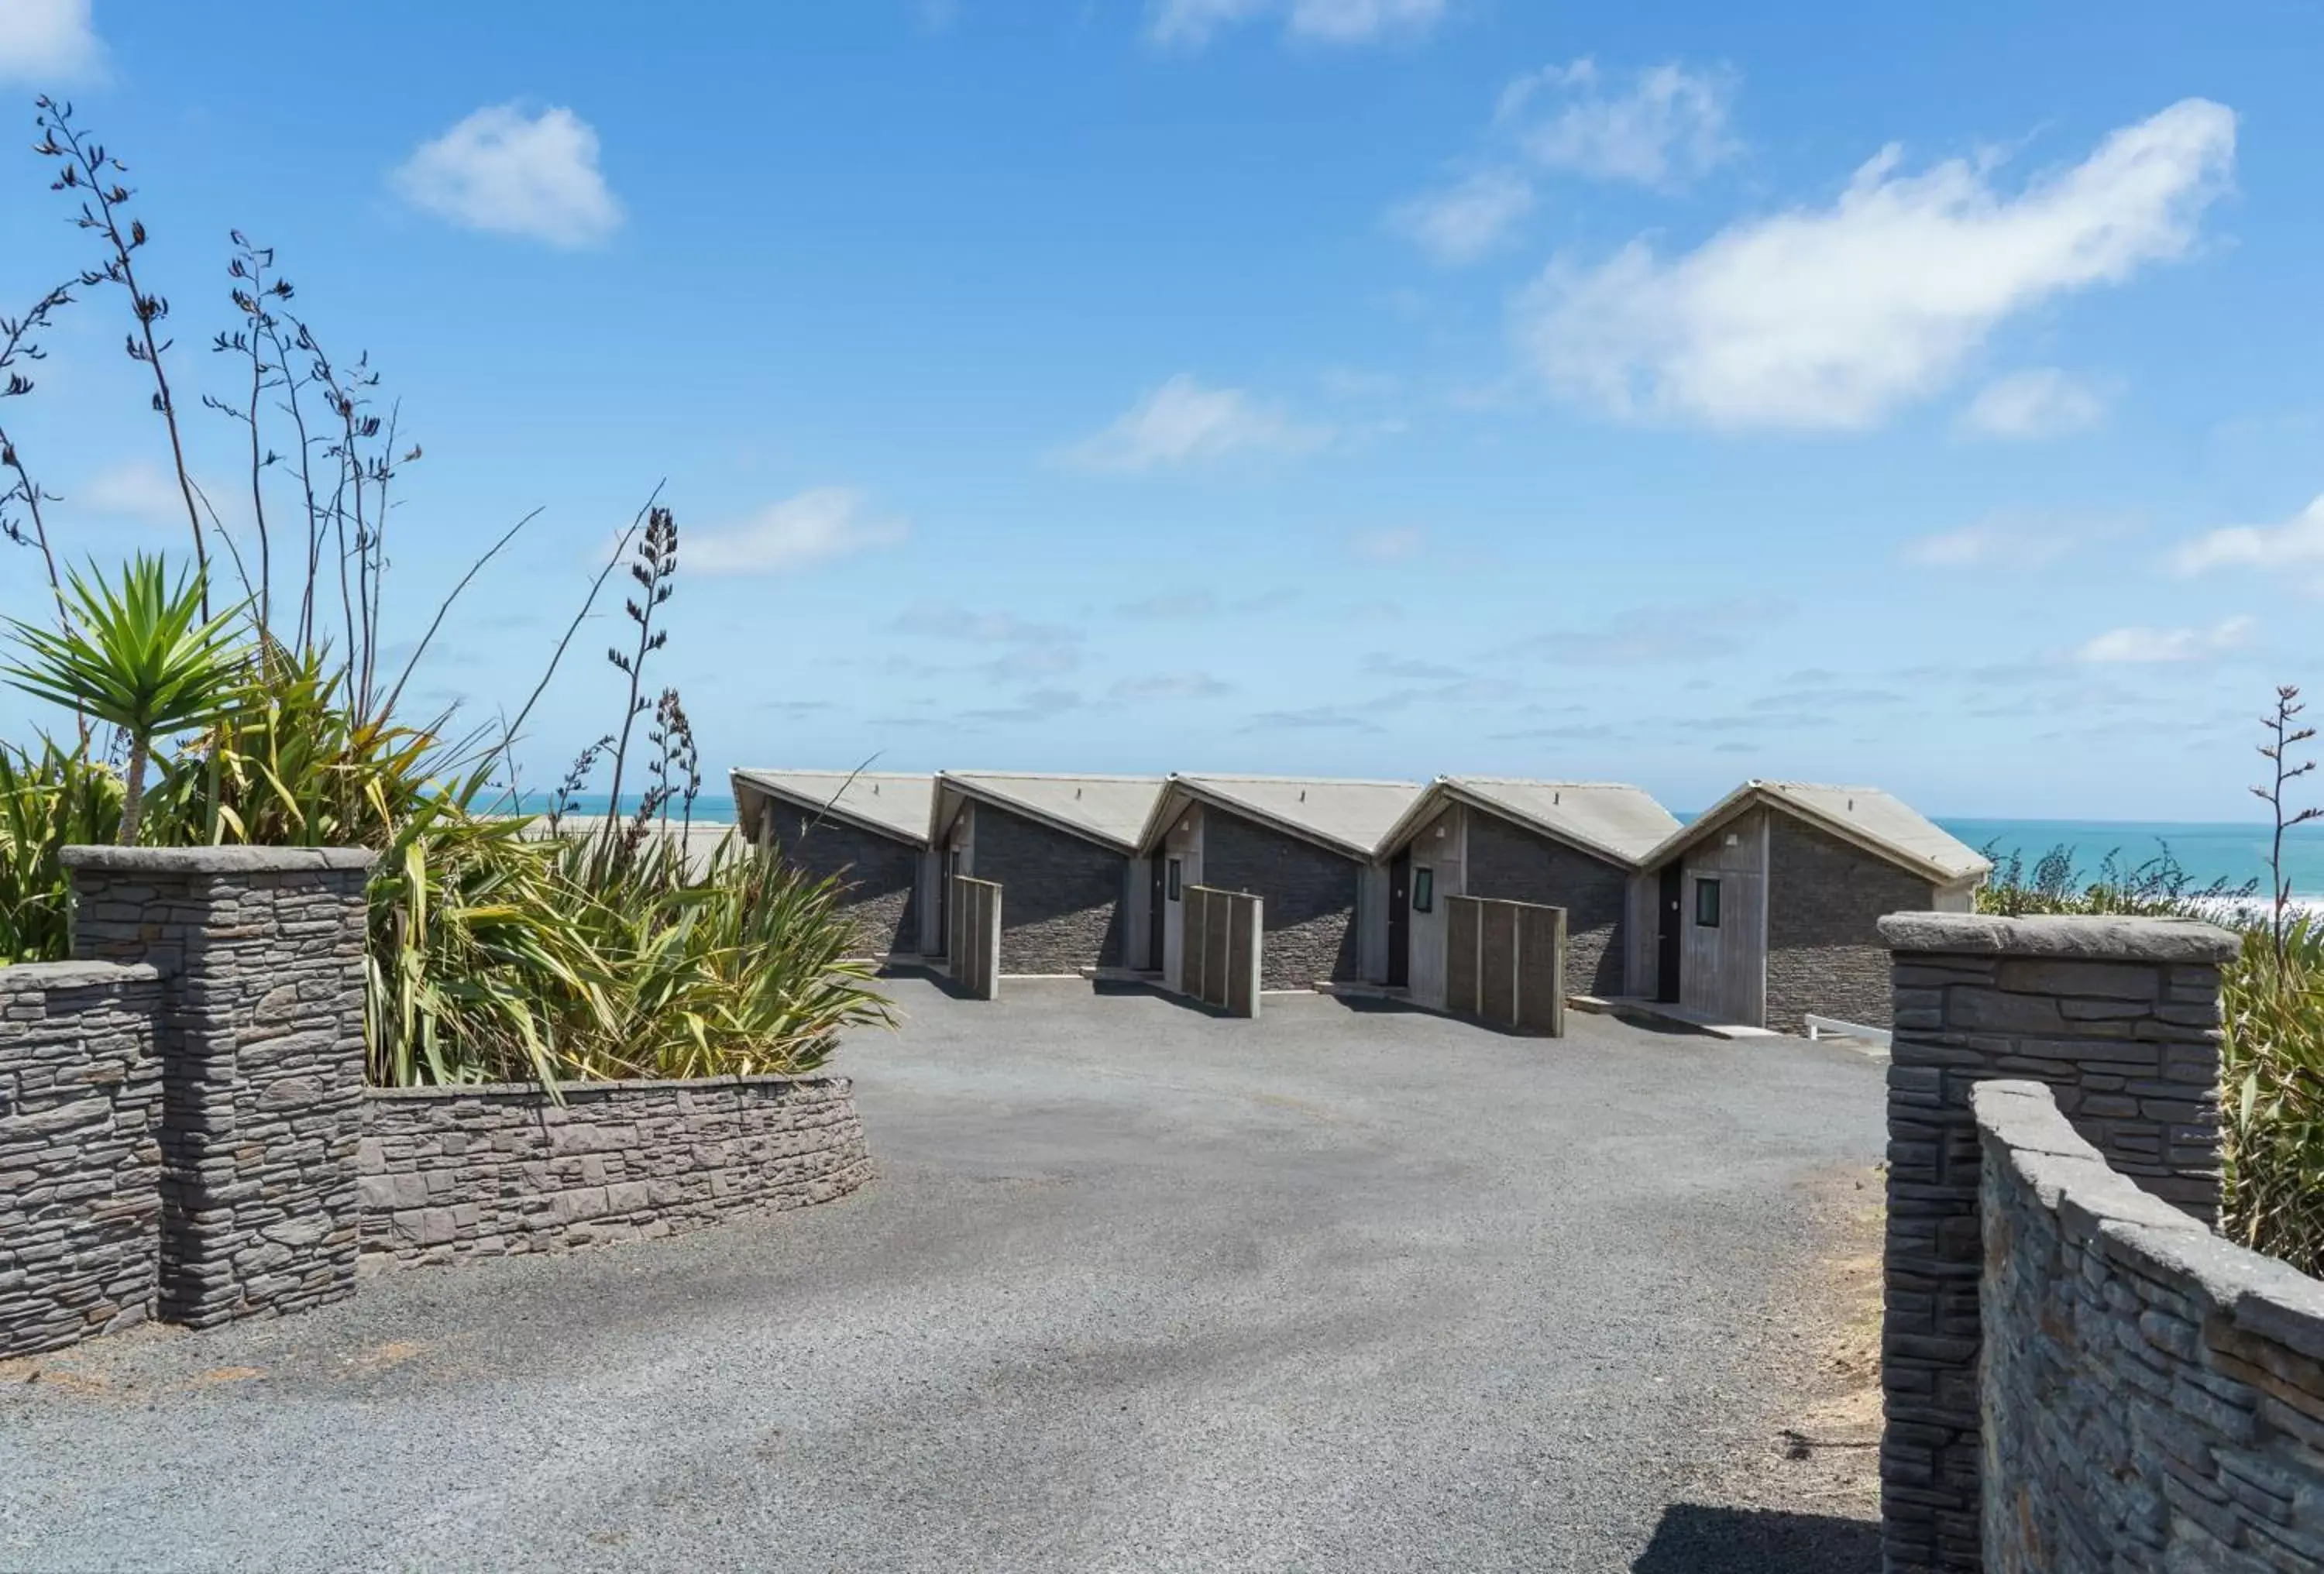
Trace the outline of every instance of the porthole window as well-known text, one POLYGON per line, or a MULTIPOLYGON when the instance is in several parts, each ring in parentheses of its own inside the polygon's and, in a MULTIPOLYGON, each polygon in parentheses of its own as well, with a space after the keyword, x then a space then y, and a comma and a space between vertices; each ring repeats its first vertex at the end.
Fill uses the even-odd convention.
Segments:
POLYGON ((1433 910, 1434 888, 1434 870, 1423 867, 1413 870, 1412 904, 1413 911, 1425 913, 1433 910))
POLYGON ((1699 879, 1695 886, 1695 921, 1698 926, 1719 928, 1720 922, 1720 882, 1714 879, 1699 879))

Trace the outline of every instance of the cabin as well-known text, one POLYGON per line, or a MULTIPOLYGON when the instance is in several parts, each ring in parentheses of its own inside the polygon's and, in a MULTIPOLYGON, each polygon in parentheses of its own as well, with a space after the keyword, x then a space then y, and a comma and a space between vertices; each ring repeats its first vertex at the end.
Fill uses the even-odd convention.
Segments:
POLYGON ((1148 948, 1147 866, 1138 844, 1162 787, 1161 778, 947 771, 936 777, 929 831, 945 880, 956 874, 1001 885, 1000 972, 1005 976, 1074 975, 1126 967, 1148 948))
POLYGON ((788 864, 815 879, 834 879, 840 886, 840 905, 854 927, 861 958, 912 962, 940 950, 938 872, 928 835, 935 779, 928 775, 812 770, 736 769, 731 775, 739 829, 752 844, 772 850, 788 864))
POLYGON ((1630 978, 1635 994, 1683 1007, 1717 1021, 1796 1034, 1810 1016, 1885 1029, 1890 1026, 1890 960, 1877 927, 1880 916, 1906 910, 1969 912, 1991 862, 1890 795, 1875 788, 1756 780, 1746 783, 1654 850, 1634 893, 1630 978))
POLYGON ((1139 854, 1150 861, 1147 964, 1172 990, 1184 988, 1185 888, 1198 885, 1252 894, 1261 898, 1261 990, 1305 989, 1323 982, 1354 982, 1372 976, 1384 961, 1368 953, 1360 914, 1386 900, 1385 872, 1373 858, 1379 839, 1409 807, 1421 787, 1415 782, 1174 773, 1167 778, 1139 843, 1139 854))
POLYGON ((1377 908, 1388 986, 1406 989, 1412 1002, 1437 1010, 1446 1009, 1446 897, 1464 895, 1552 906, 1567 912, 1563 986, 1569 995, 1611 997, 1628 992, 1631 890, 1647 856, 1680 828, 1679 822, 1643 789, 1627 785, 1476 777, 1442 777, 1430 785, 1383 839, 1377 856, 1388 868, 1388 899, 1377 908))

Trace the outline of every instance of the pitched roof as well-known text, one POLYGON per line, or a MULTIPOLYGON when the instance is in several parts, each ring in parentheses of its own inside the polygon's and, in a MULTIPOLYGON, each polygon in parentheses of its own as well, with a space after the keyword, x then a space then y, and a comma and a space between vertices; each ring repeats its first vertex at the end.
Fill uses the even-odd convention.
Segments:
POLYGON ((1169 778, 1139 843, 1150 847, 1165 831, 1173 796, 1206 801, 1355 858, 1370 860, 1382 837, 1411 805, 1422 787, 1415 782, 1254 776, 1174 774, 1169 778))
POLYGON ((927 844, 935 790, 933 775, 915 774, 748 769, 733 770, 738 819, 748 835, 756 840, 757 825, 753 802, 742 789, 747 787, 806 809, 922 847, 927 844))
POLYGON ((1639 868, 1646 856, 1680 827, 1678 821, 1642 788, 1624 784, 1552 781, 1487 777, 1439 777, 1381 841, 1380 852, 1386 854, 1417 833, 1447 802, 1466 802, 1627 868, 1639 868))
POLYGON ((1949 834, 1901 800, 1879 788, 1754 779, 1748 781, 1653 851, 1649 861, 1660 865, 1752 806, 1765 805, 1782 809, 1940 885, 1950 885, 1980 877, 1991 870, 1990 861, 1949 834))
POLYGON ((1160 777, 1062 775, 1058 774, 945 771, 936 778, 939 796, 947 790, 991 801, 1122 852, 1133 852, 1165 784, 1160 777))

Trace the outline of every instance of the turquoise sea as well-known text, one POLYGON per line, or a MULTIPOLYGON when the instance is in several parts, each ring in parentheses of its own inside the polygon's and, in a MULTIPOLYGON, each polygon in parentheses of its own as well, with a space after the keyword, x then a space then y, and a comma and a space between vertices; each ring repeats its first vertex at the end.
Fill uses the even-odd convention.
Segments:
MULTIPOLYGON (((2002 860, 2014 851, 2023 855, 2029 875, 2034 863, 2055 846, 2070 847, 2079 869, 2092 877, 2110 852, 2132 867, 2157 858, 2168 848, 2199 888, 2221 879, 2233 887, 2255 879, 2264 888, 2271 827, 2255 824, 1938 818, 1937 824, 1968 845, 2002 860)), ((2298 895, 2324 897, 2324 822, 2289 833, 2285 850, 2285 871, 2298 895)), ((731 823, 734 815, 732 798, 705 795, 694 806, 696 823, 731 823)), ((586 797, 576 813, 603 814, 604 796, 586 797)), ((546 806, 528 794, 528 808, 546 806)))
MULTIPOLYGON (((2108 853, 2117 853, 2121 862, 2134 866, 2160 857, 2165 850, 2185 869, 2194 888, 2207 887, 2218 879, 2235 887, 2255 879, 2266 890, 2272 826, 2251 824, 1953 819, 1939 818, 1937 824, 1962 842, 2000 860, 2014 851, 2022 855, 2028 869, 2053 846, 2071 847, 2078 869, 2092 875, 2108 853)), ((2315 823, 2286 834, 2282 870, 2297 895, 2312 897, 2324 896, 2324 823, 2315 823)))

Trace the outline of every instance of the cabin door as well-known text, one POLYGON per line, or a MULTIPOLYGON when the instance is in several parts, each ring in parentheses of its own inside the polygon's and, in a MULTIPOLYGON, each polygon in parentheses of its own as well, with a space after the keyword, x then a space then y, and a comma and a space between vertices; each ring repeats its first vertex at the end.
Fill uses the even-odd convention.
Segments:
POLYGON ((1165 857, 1158 855, 1149 860, 1149 892, 1148 956, 1144 965, 1153 971, 1161 971, 1165 965, 1165 947, 1164 934, 1167 876, 1165 857))
POLYGON ((1681 1000, 1682 966, 1684 931, 1682 907, 1684 895, 1684 870, 1682 863, 1675 861, 1661 870, 1659 898, 1657 904, 1657 964, 1655 1000, 1665 1003, 1677 1003, 1681 1000))
POLYGON ((1387 984, 1394 989, 1410 986, 1411 922, 1411 857, 1408 848, 1392 861, 1388 874, 1387 984))

